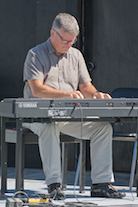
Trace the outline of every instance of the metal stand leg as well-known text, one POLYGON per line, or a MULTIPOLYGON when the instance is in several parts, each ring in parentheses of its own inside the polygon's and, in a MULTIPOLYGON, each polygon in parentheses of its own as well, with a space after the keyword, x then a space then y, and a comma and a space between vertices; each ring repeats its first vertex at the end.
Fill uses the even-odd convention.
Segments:
POLYGON ((1 117, 0 121, 1 121, 0 125, 1 131, 1 199, 4 199, 5 197, 5 193, 7 190, 7 143, 5 141, 5 118, 1 117))
POLYGON ((132 163, 131 168, 130 181, 129 185, 130 189, 131 190, 133 186, 134 180, 135 171, 137 156, 137 141, 135 141, 133 153, 132 163))
POLYGON ((136 176, 136 194, 138 198, 138 160, 137 158, 137 163, 136 176))
POLYGON ((79 157, 78 162, 76 173, 75 182, 75 186, 76 186, 78 182, 78 177, 79 179, 79 183, 80 187, 79 191, 80 193, 84 192, 85 188, 84 190, 85 184, 85 154, 86 142, 84 141, 83 140, 80 144, 80 153, 79 157))
POLYGON ((138 153, 137 156, 137 161, 136 174, 136 194, 138 198, 138 153))
POLYGON ((66 190, 67 180, 67 144, 66 143, 62 143, 62 189, 65 190, 66 190))
POLYGON ((15 186, 16 191, 18 191, 23 190, 24 186, 23 187, 24 179, 24 173, 23 158, 24 160, 23 156, 24 152, 23 153, 24 147, 24 141, 22 135, 22 119, 17 119, 16 121, 17 135, 16 150, 16 160, 15 164, 16 172, 16 188, 15 186))
POLYGON ((84 141, 80 142, 80 163, 79 161, 80 165, 80 170, 79 183, 80 187, 79 191, 80 193, 84 192, 85 188, 84 190, 85 184, 85 159, 86 161, 85 153, 86 145, 86 141, 82 140, 84 141))
POLYGON ((79 177, 80 169, 80 155, 79 155, 77 167, 75 181, 75 187, 77 185, 79 177))

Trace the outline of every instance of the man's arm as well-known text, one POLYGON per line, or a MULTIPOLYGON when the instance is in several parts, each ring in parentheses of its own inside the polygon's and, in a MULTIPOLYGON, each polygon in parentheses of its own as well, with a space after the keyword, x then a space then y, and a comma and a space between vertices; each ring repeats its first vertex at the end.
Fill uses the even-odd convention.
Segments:
POLYGON ((68 91, 58 90, 50 87, 43 84, 43 81, 39 80, 28 80, 28 82, 30 86, 32 93, 34 97, 43 98, 79 98, 80 99, 84 98, 80 91, 68 91))
POLYGON ((79 86, 80 92, 83 94, 84 98, 88 98, 99 99, 97 98, 102 99, 107 98, 111 98, 111 97, 110 95, 105 93, 99 92, 97 90, 92 84, 91 82, 86 82, 88 83, 80 84, 79 86))

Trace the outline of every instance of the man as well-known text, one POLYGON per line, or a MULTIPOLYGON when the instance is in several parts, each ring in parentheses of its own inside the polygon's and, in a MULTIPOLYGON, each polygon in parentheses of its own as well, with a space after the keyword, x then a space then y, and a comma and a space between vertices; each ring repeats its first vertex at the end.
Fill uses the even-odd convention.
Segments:
MULTIPOLYGON (((80 51, 71 46, 76 42, 79 31, 79 27, 75 18, 69 14, 65 13, 61 13, 54 19, 50 33, 50 38, 45 42, 35 47, 29 51, 24 66, 24 82, 25 80, 24 95, 25 98, 31 98, 35 97, 40 98, 66 98, 73 99, 94 98, 92 99, 101 98, 111 98, 109 94, 98 92, 91 82, 91 79, 88 73, 83 56, 80 51)), ((91 196, 100 197, 121 198, 125 196, 125 194, 115 190, 110 183, 114 181, 112 170, 112 128, 109 123, 93 122, 88 122, 83 124, 83 139, 90 139, 91 157, 91 163, 92 167, 91 176, 92 181, 91 190, 91 196)), ((30 123, 32 124, 24 123, 23 126, 28 128, 39 136, 39 146, 41 158, 42 160, 44 173, 46 177, 46 182, 48 186, 48 191, 51 198, 61 199, 65 197, 64 193, 60 188, 61 181, 60 156, 60 145, 59 136, 60 132, 79 138, 81 137, 81 123, 61 122, 57 123, 44 124, 38 123, 30 123)))

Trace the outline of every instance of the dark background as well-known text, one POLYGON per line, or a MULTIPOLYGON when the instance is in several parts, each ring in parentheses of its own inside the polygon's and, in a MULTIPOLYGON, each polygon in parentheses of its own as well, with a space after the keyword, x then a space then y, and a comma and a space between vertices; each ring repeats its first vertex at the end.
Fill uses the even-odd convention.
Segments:
MULTIPOLYGON (((98 90, 110 93, 116 88, 121 87, 138 87, 138 60, 137 56, 138 52, 138 11, 138 1, 136 0, 85 0, 34 0, 15 0, 11 1, 7 0, 1 0, 0 11, 0 89, 0 99, 7 97, 22 97, 23 85, 22 77, 24 60, 29 49, 37 44, 44 42, 49 37, 49 33, 53 19, 60 12, 67 12, 73 15, 78 19, 81 31, 78 42, 76 45, 83 53, 88 67, 92 61, 94 68, 89 70, 93 83, 98 90)), ((113 142, 113 148, 114 170, 129 172, 133 147, 133 143, 119 142, 113 142)), ((41 164, 38 151, 38 145, 26 145, 26 167, 41 167, 41 164), (30 155, 30 147, 32 149, 30 155)), ((14 145, 9 143, 9 166, 14 166, 14 145)), ((74 170, 74 160, 73 156, 75 156, 77 147, 74 147, 74 154, 70 152, 70 145, 69 148, 69 170, 74 170)), ((87 143, 87 169, 90 169, 89 158, 89 148, 87 143)), ((121 130, 129 130, 125 126, 121 126, 121 130)))

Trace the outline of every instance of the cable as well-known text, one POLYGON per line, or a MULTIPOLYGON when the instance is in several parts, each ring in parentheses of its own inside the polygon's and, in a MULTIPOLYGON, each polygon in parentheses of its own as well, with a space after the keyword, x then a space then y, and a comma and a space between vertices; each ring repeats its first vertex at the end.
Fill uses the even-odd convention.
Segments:
POLYGON ((129 117, 135 105, 135 103, 133 103, 131 108, 128 114, 128 118, 129 117))
MULTIPOLYGON (((81 144, 80 151, 80 157, 79 161, 80 165, 80 171, 82 167, 81 164, 82 166, 82 152, 83 154, 82 149, 83 134, 83 111, 80 103, 78 102, 76 102, 72 111, 71 114, 72 115, 77 105, 78 107, 79 105, 81 117, 81 131, 80 140, 81 138, 80 146, 81 144)), ((89 205, 90 207, 90 205, 94 206, 98 205, 97 204, 90 202, 84 202, 79 200, 77 196, 75 191, 76 183, 76 178, 78 177, 75 177, 74 188, 74 195, 77 201, 77 203, 81 204, 82 206, 84 203, 85 206, 89 205)), ((75 203, 73 201, 73 203, 75 207, 75 203)), ((67 204, 69 204, 68 202, 67 204)), ((81 176, 81 173, 80 174, 81 176)), ((81 180, 81 177, 80 178, 81 180)))
POLYGON ((42 195, 42 196, 38 194, 31 194, 30 196, 26 193, 23 191, 17 191, 17 192, 13 194, 12 198, 16 199, 15 198, 17 197, 18 199, 19 197, 22 202, 22 206, 33 206, 31 205, 35 206, 39 206, 37 205, 44 207, 48 205, 48 207, 50 203, 51 205, 51 201, 49 197, 45 195, 42 195), (23 195, 25 196, 25 198, 20 196, 23 195))

